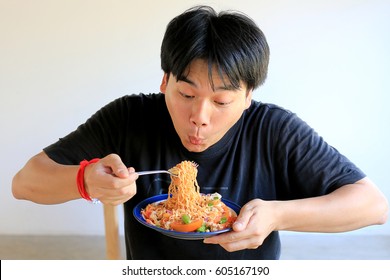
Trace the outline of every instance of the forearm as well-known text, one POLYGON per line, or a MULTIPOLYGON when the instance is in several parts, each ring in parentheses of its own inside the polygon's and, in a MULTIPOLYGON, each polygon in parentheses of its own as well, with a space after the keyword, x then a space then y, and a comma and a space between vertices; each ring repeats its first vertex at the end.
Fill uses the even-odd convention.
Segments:
POLYGON ((323 196, 305 199, 286 201, 279 201, 275 202, 275 209, 278 219, 277 230, 284 230, 310 232, 342 232, 356 229, 375 224, 382 224, 386 221, 388 209, 388 205, 386 200, 373 183, 366 178, 354 184, 347 185, 327 195, 323 196))
POLYGON ((78 166, 70 166, 57 164, 48 157, 43 152, 30 159, 24 167, 17 173, 13 179, 12 186, 13 195, 18 199, 23 199, 42 204, 57 204, 80 198, 76 182, 76 177, 78 166))

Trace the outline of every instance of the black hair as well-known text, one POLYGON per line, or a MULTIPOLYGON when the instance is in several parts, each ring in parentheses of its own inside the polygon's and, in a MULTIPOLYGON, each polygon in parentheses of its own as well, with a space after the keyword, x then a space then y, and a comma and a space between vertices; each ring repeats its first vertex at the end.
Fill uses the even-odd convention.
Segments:
POLYGON ((263 84, 266 79, 269 59, 269 48, 265 37, 263 33, 253 20, 240 12, 224 11, 217 14, 215 10, 208 6, 198 6, 188 10, 171 20, 167 27, 162 43, 161 50, 161 64, 162 70, 166 73, 172 73, 179 80, 186 77, 186 70, 192 61, 196 59, 204 59, 208 64, 210 82, 213 88, 211 72, 212 66, 216 66, 221 77, 225 74, 233 88, 239 88, 241 81, 245 83, 248 89, 254 89, 263 84))

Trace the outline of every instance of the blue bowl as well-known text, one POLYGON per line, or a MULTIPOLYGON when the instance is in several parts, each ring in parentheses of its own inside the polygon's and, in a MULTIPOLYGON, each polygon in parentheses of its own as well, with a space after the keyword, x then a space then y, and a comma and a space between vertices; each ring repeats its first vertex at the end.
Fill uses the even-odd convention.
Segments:
MULTIPOLYGON (((231 231, 231 228, 229 228, 217 231, 209 232, 179 232, 171 230, 164 229, 153 225, 146 222, 141 213, 141 210, 145 208, 149 204, 163 201, 167 199, 168 195, 166 194, 161 194, 148 198, 137 204, 133 210, 133 214, 137 221, 145 226, 157 231, 167 236, 174 238, 188 240, 200 240, 206 238, 226 232, 231 231)), ((237 214, 240 212, 241 207, 235 203, 228 200, 221 198, 223 203, 237 214)))

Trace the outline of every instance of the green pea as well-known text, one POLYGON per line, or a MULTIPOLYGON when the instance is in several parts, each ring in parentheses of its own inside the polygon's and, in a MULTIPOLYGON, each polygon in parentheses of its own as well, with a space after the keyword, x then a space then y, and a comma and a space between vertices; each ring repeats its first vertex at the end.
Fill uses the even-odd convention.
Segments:
POLYGON ((182 215, 182 220, 184 224, 189 224, 191 221, 190 217, 186 214, 182 215))
POLYGON ((226 217, 222 217, 219 223, 222 224, 226 223, 227 222, 227 218, 226 217))
POLYGON ((205 224, 204 224, 196 230, 198 231, 196 232, 206 232, 206 228, 207 229, 205 224))

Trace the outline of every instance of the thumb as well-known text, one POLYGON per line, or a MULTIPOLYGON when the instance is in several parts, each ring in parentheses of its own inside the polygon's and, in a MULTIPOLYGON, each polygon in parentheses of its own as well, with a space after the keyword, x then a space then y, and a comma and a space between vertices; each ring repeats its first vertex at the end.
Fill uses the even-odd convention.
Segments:
POLYGON ((127 178, 129 175, 129 171, 125 164, 124 164, 119 156, 114 154, 111 154, 104 158, 104 165, 109 168, 111 169, 113 175, 114 175, 120 178, 127 178))
POLYGON ((245 205, 242 208, 236 220, 233 225, 233 230, 239 232, 239 231, 243 231, 247 226, 250 220, 253 215, 253 209, 249 202, 245 205))

